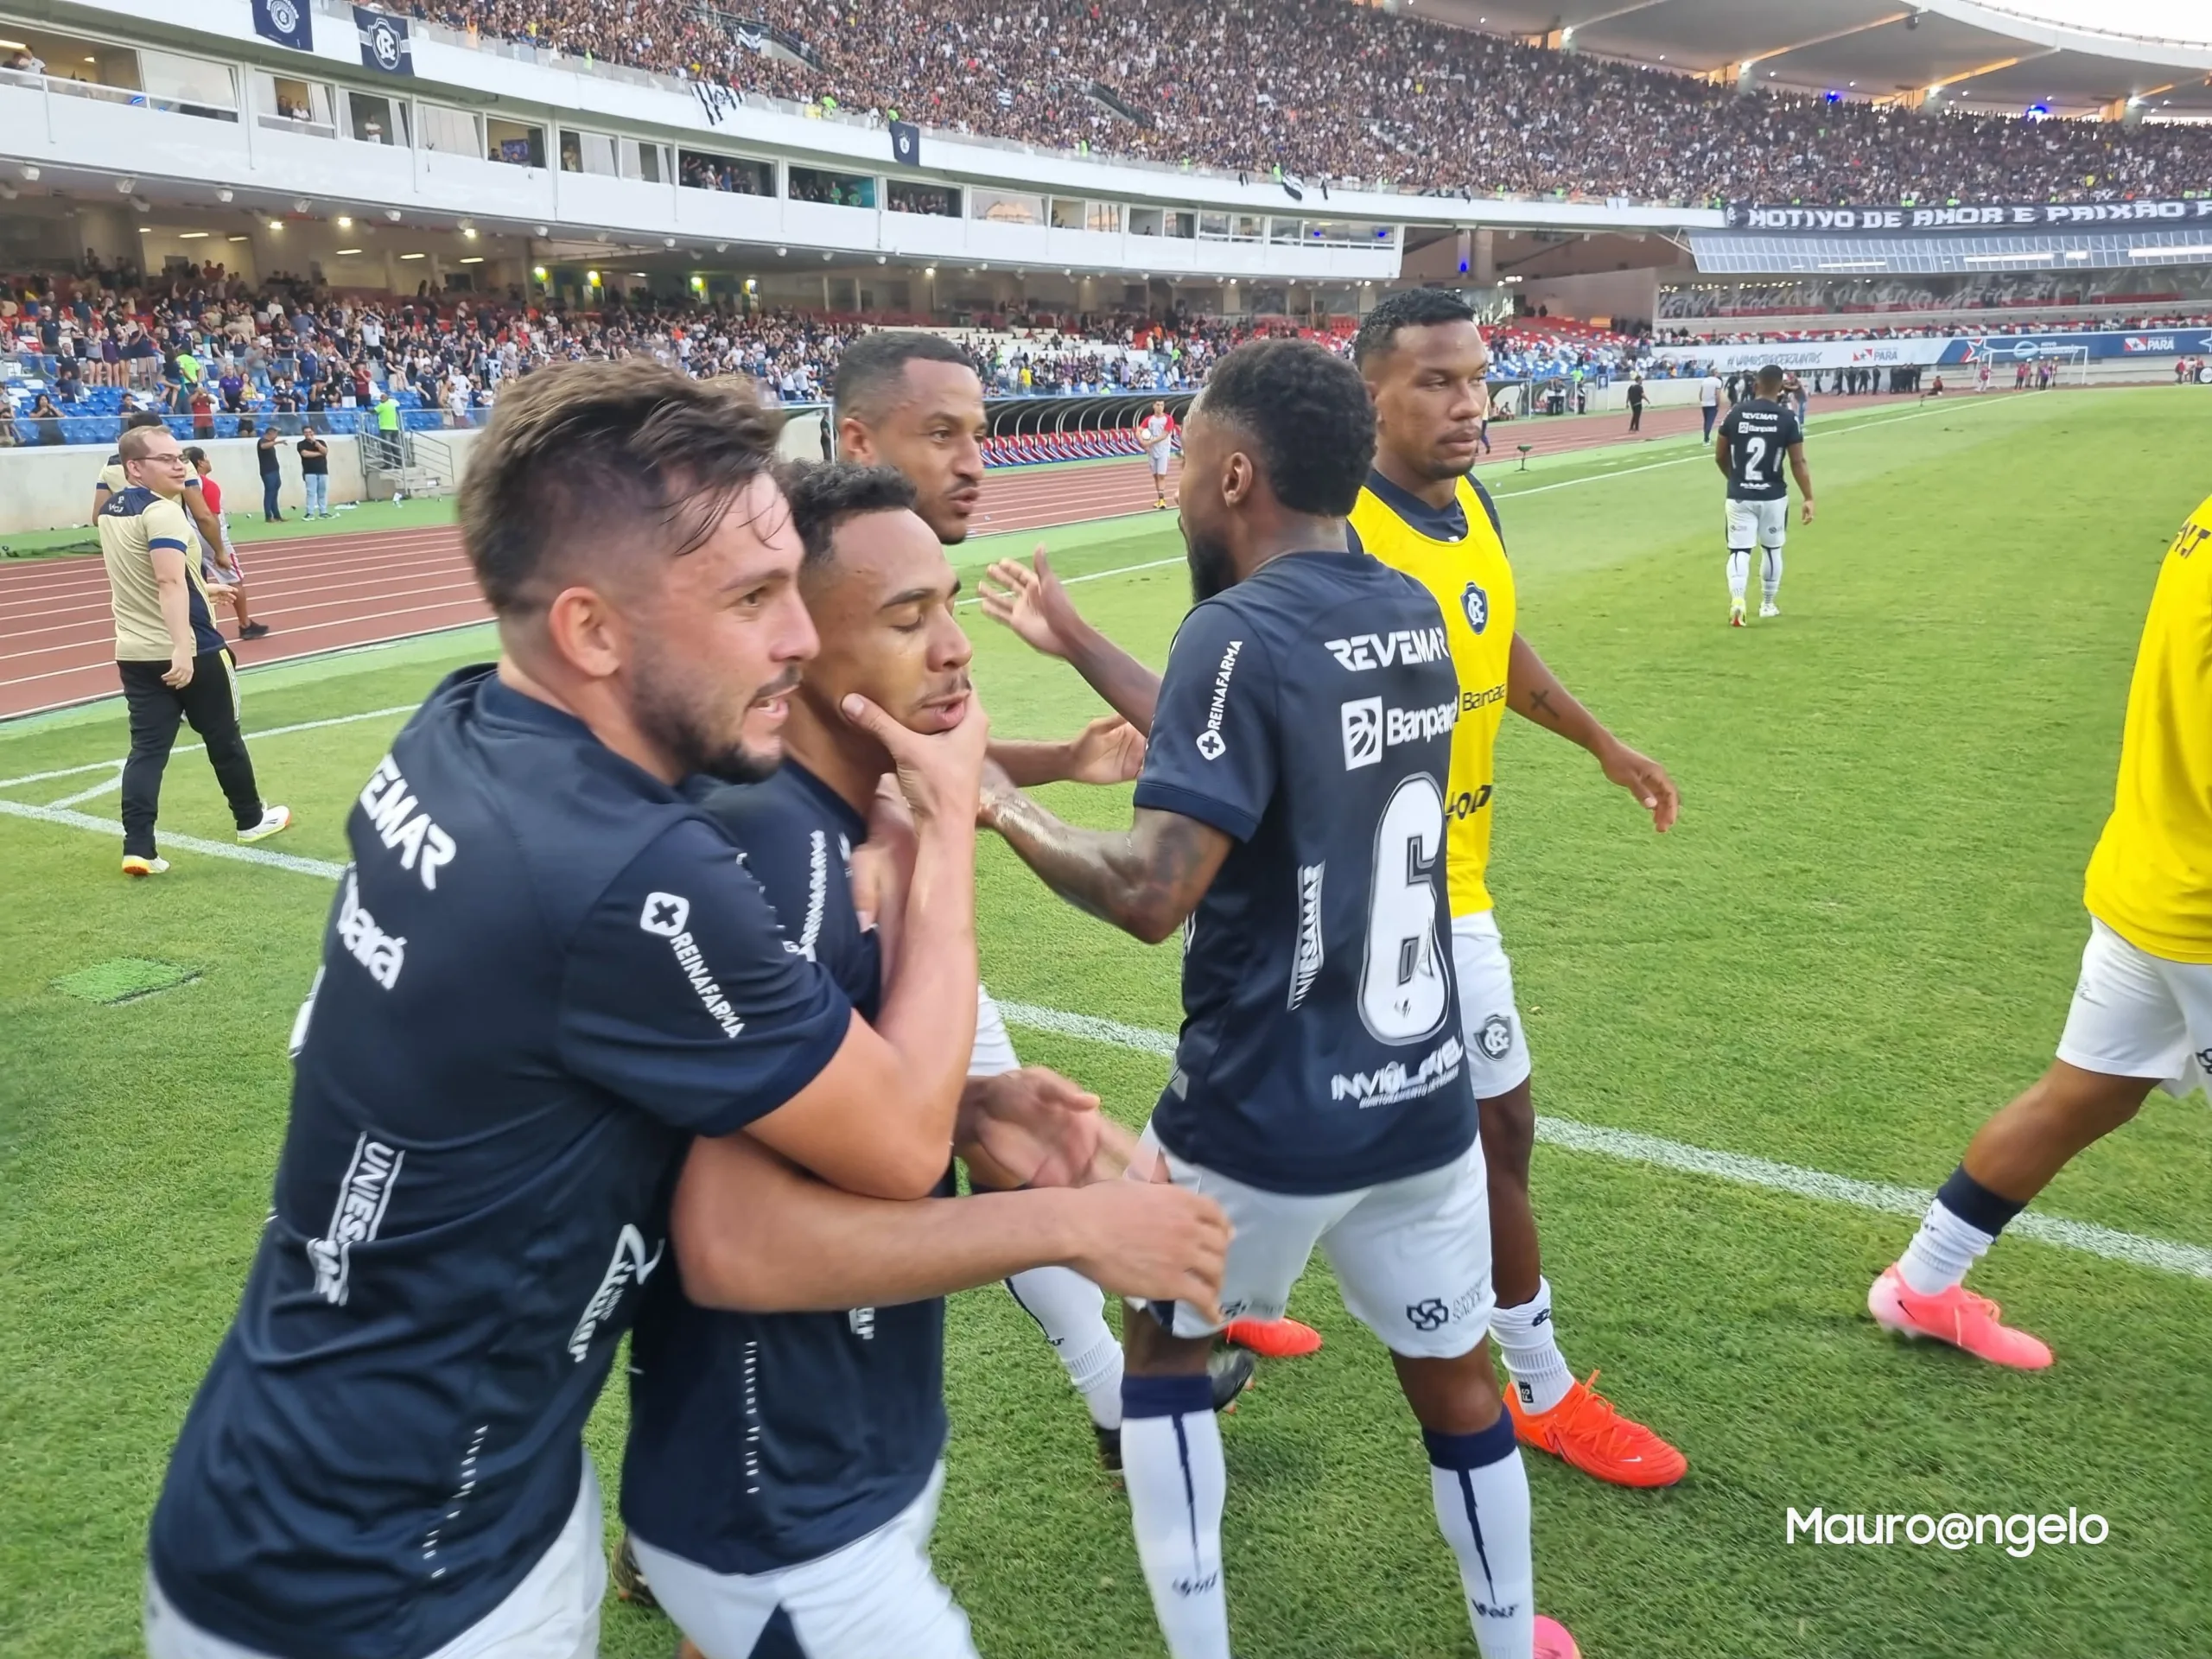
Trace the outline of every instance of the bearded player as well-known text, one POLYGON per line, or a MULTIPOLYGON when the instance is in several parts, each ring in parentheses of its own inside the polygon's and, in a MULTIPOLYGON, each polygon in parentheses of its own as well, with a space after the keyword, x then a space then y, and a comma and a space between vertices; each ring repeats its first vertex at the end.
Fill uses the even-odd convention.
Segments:
POLYGON ((2212 1079, 2212 498, 2184 525, 2164 557, 2142 636, 2129 696, 2113 810, 2088 866, 2083 893, 2092 931, 2055 1061, 2038 1081, 1983 1125, 1937 1194, 1904 1255, 1878 1277, 1868 1293, 1869 1312, 1885 1330, 1910 1338, 1939 1339, 1998 1365, 2037 1370, 2052 1363, 2051 1350, 2032 1335, 2004 1324, 1997 1304, 1963 1287, 1963 1277, 2012 1221, 2079 1152, 2133 1118, 2154 1087, 2183 1098, 2212 1079))

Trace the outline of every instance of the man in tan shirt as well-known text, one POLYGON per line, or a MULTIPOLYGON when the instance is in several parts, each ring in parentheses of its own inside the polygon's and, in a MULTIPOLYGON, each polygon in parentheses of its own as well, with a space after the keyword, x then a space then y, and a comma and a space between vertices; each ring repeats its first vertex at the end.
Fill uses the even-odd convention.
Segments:
POLYGON ((118 672, 129 711, 132 746, 121 778, 125 874, 143 877, 168 868, 156 849, 154 832, 162 779, 181 720, 198 732, 233 813, 241 843, 271 836, 290 823, 289 808, 263 805, 239 725, 235 667, 213 619, 182 497, 189 471, 176 439, 162 426, 124 431, 117 451, 122 488, 111 487, 96 520, 111 590, 118 672))

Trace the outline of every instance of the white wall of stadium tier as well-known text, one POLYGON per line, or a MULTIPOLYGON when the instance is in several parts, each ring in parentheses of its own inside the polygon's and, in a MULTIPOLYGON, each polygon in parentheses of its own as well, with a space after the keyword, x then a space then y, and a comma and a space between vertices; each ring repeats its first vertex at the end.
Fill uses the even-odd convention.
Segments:
MULTIPOLYGON (((155 203, 209 205, 227 188, 239 213, 300 200, 433 220, 466 214, 546 225, 550 235, 736 244, 904 257, 1145 271, 1386 281, 1399 274, 1402 226, 1470 224, 1476 207, 1448 199, 1306 187, 1297 200, 1280 182, 1030 149, 928 130, 918 168, 896 168, 884 128, 746 103, 717 110, 666 78, 519 60, 416 21, 411 77, 366 70, 348 22, 316 6, 313 53, 293 52, 254 35, 247 0, 175 0, 153 17, 122 0, 55 0, 39 28, 135 50, 160 73, 139 88, 0 73, 0 162, 55 171, 155 203), (766 194, 677 184, 685 155, 736 163, 766 162, 766 194), (788 173, 796 165, 868 181, 868 207, 792 198, 788 173), (956 213, 890 211, 890 180, 958 190, 956 213), (658 165, 625 165, 641 143, 657 149, 658 165)), ((1484 201, 1482 223, 1560 230, 1717 226, 1713 211, 1484 201)))
MULTIPOLYGON (((88 446, 0 448, 0 536, 89 525, 92 488, 109 451, 88 446)), ((187 440, 206 449, 233 524, 257 518, 263 499, 254 440, 187 440)), ((364 500, 365 481, 356 438, 328 435, 329 498, 334 507, 364 500)), ((787 459, 810 460, 819 456, 818 416, 811 411, 795 413, 786 423, 779 443, 787 459)), ((304 505, 297 458, 288 442, 280 455, 280 508, 288 514, 296 513, 304 505)), ((464 470, 480 429, 441 429, 424 434, 440 445, 459 474, 464 470)), ((448 480, 437 493, 450 493, 455 481, 448 480)))

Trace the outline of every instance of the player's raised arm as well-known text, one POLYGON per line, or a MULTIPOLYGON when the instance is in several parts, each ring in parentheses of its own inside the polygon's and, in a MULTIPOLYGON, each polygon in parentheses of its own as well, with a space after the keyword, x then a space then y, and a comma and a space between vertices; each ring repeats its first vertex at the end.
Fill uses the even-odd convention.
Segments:
POLYGON ((1046 550, 1039 546, 1027 566, 1014 559, 995 562, 978 587, 985 614, 1007 626, 1038 652, 1068 661, 1103 699, 1141 733, 1149 734, 1160 690, 1160 676, 1109 639, 1082 618, 1052 569, 1046 550))
POLYGON ((1509 706, 1533 722, 1561 735, 1592 753, 1609 780, 1629 791, 1640 804, 1652 814, 1655 830, 1663 832, 1675 822, 1680 808, 1679 792, 1662 765, 1622 743, 1597 717, 1569 693, 1526 639, 1516 632, 1511 645, 1507 690, 1509 706))
POLYGON ((1146 750, 1146 736, 1119 714, 1097 716, 1071 738, 1057 741, 1001 740, 992 742, 988 757, 1018 788, 1057 782, 1107 785, 1133 781, 1141 772, 1146 750))

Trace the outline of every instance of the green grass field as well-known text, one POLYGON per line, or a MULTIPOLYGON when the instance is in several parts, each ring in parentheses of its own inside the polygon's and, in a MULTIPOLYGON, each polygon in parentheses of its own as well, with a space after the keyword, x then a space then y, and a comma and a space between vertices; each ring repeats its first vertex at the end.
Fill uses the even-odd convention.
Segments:
MULTIPOLYGON (((1781 621, 1726 629, 1718 479, 1685 443, 1596 452, 1494 479, 1522 586, 1522 627, 1571 687, 1681 784, 1683 821, 1662 839, 1580 753, 1516 721, 1503 738, 1494 879, 1548 1117, 1870 1182, 1932 1188, 1981 1118, 2042 1069, 2059 1030, 2084 933, 2078 876, 2108 803, 2130 660, 2158 556, 2212 480, 2212 409, 2186 391, 1990 398, 1813 424, 1820 521, 1792 536, 1781 621)), ((1540 1605, 1568 1622, 1592 1657, 1936 1655, 2201 1659, 2212 1649, 2212 1281, 2018 1237, 2005 1242, 1974 1281, 2058 1350, 2055 1370, 2027 1377, 1885 1339, 1864 1315, 1865 1287, 1910 1234, 1907 1217, 1655 1164, 1554 1143, 1539 1147, 1534 1179, 1567 1356, 1692 1459, 1679 1488, 1632 1494, 1533 1461, 1540 1605), (2035 1553, 1785 1544, 1786 1510, 2102 1513, 2107 1541, 2035 1553)), ((316 961, 329 876, 178 851, 165 879, 124 882, 112 831, 0 815, 10 926, 0 979, 0 1653, 71 1659, 136 1652, 143 1529, 174 1430, 233 1306, 264 1214, 287 1104, 286 1032, 316 961)), ((1255 1659, 1473 1654, 1417 1441, 1378 1348, 1348 1319, 1317 1265, 1293 1305, 1331 1339, 1316 1359, 1268 1366, 1227 1426, 1230 1604, 1241 1650, 1255 1659)), ((1096 1470, 1087 1423, 1055 1360, 1002 1290, 955 1299, 950 1345, 952 1469, 936 1556, 993 1659, 1160 1654, 1116 1487, 1096 1470)), ((1175 949, 1147 950, 1061 906, 993 843, 980 870, 985 976, 1001 998, 1164 1032, 1177 1020, 1175 949)), ((2212 1244, 2212 1116, 2158 1096, 2137 1123, 2064 1173, 2038 1211, 2200 1248, 2212 1244)), ((445 668, 489 654, 480 631, 248 675, 248 733, 411 706, 445 668)), ((1091 615, 1158 662, 1186 598, 1165 515, 1046 535, 1091 615)), ((342 813, 404 716, 393 712, 258 741, 264 789, 301 817, 271 848, 310 861, 343 859, 342 813)), ((1001 732, 1053 734, 1093 712, 1079 683, 976 618, 979 679, 1001 732)), ((0 780, 107 762, 126 747, 120 710, 105 706, 0 728, 0 780)), ((1023 1054, 1085 1080, 1135 1124, 1165 1078, 1155 1053, 1018 1027, 1023 1054)), ((226 839, 229 820, 201 760, 172 762, 163 830, 226 839)), ((611 1605, 604 1651, 663 1659, 675 1638, 659 1618, 611 1605)), ((101 770, 0 785, 0 803, 43 804, 101 784, 101 770)), ((624 1418, 619 1386, 594 1421, 593 1450, 612 1486, 624 1418)), ((1057 790, 1055 808, 1093 823, 1124 814, 1127 794, 1057 790)), ((65 809, 106 819, 112 793, 65 809)))

